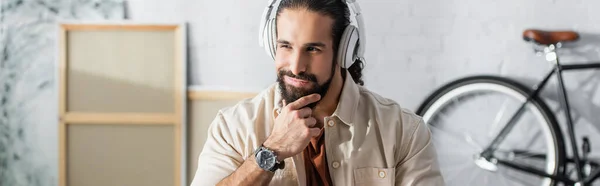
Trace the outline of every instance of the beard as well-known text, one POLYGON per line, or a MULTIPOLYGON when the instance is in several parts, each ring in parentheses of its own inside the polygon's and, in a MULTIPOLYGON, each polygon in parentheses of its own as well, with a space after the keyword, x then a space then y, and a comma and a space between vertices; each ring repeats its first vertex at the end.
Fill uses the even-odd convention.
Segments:
MULTIPOLYGON (((334 67, 332 67, 332 72, 330 77, 326 82, 321 85, 318 82, 315 75, 303 72, 295 76, 291 71, 285 70, 279 70, 277 77, 277 81, 280 89, 282 97, 286 102, 287 105, 297 100, 302 97, 312 94, 316 93, 320 95, 322 100, 329 89, 334 72, 334 67), (307 81, 311 84, 311 88, 299 88, 285 83, 284 78, 286 76, 302 80, 307 81)), ((319 101, 308 104, 306 107, 313 109, 319 101)))

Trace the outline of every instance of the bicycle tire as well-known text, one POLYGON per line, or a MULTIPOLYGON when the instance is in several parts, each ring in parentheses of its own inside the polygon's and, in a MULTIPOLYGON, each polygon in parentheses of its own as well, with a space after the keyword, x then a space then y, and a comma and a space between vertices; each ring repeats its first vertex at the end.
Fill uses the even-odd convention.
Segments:
MULTIPOLYGON (((423 117, 433 104, 437 102, 441 97, 458 88, 477 83, 480 83, 498 85, 510 89, 526 97, 532 93, 531 89, 516 81, 507 78, 496 76, 480 75, 482 76, 472 76, 459 79, 450 82, 437 89, 426 98, 419 106, 415 113, 423 117)), ((566 161, 564 143, 562 133, 557 121, 554 115, 545 102, 538 97, 534 97, 530 101, 536 109, 540 111, 547 123, 553 138, 555 146, 556 166, 556 170, 552 173, 555 175, 562 175, 565 168, 565 159, 566 161)), ((551 181, 550 185, 556 185, 558 181, 551 181)))

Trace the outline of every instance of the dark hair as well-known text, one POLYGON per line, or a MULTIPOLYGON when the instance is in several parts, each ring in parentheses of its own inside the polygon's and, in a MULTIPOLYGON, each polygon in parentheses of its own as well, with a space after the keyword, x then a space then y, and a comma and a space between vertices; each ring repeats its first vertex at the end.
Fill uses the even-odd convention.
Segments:
MULTIPOLYGON (((299 9, 303 8, 307 10, 319 13, 323 15, 329 16, 335 20, 332 26, 333 50, 336 54, 337 53, 341 37, 345 29, 350 23, 350 11, 346 3, 342 0, 281 0, 278 8, 276 14, 278 18, 282 10, 287 9, 299 9)), ((364 85, 362 78, 363 61, 357 60, 354 64, 347 68, 352 77, 355 82, 360 85, 364 85)))

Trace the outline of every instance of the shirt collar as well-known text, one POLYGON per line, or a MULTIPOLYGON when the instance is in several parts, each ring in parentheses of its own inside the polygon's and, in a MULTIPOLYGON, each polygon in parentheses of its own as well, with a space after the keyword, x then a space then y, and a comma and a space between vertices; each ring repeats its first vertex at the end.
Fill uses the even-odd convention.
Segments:
MULTIPOLYGON (((338 104, 336 109, 332 115, 337 117, 344 123, 351 126, 353 125, 355 113, 357 109, 359 100, 359 88, 357 84, 353 80, 350 74, 347 70, 343 70, 346 72, 346 77, 343 86, 338 104)), ((280 87, 277 85, 275 86, 274 99, 275 103, 273 113, 273 120, 277 117, 282 107, 282 100, 280 87)))

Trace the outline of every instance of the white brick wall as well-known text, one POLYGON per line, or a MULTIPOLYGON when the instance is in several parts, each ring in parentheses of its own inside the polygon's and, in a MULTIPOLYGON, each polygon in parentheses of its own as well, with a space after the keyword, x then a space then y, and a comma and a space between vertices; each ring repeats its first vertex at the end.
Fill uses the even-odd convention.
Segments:
MULTIPOLYGON (((432 90, 453 79, 474 74, 491 74, 539 80, 550 67, 541 57, 534 56, 531 47, 522 40, 522 31, 527 28, 558 29, 574 29, 583 33, 582 40, 573 51, 580 52, 582 56, 563 56, 565 60, 600 60, 600 13, 597 9, 600 5, 599 0, 424 0, 358 0, 362 7, 368 35, 365 76, 365 83, 367 87, 383 95, 394 99, 407 108, 414 109, 432 90)), ((257 44, 260 16, 267 1, 227 0, 214 1, 200 0, 177 0, 173 1, 151 0, 130 0, 131 16, 133 20, 181 20, 190 23, 191 82, 195 85, 206 86, 220 86, 259 90, 273 82, 275 77, 273 62, 257 44)), ((578 123, 578 132, 595 135, 592 141, 597 155, 600 150, 600 118, 592 114, 578 123)), ((596 87, 595 93, 590 99, 575 95, 581 90, 571 90, 574 102, 591 103, 595 105, 574 105, 584 111, 600 111, 600 88, 596 87)), ((600 79, 600 72, 579 74, 567 73, 565 79, 574 85, 583 84, 586 78, 600 79)))

